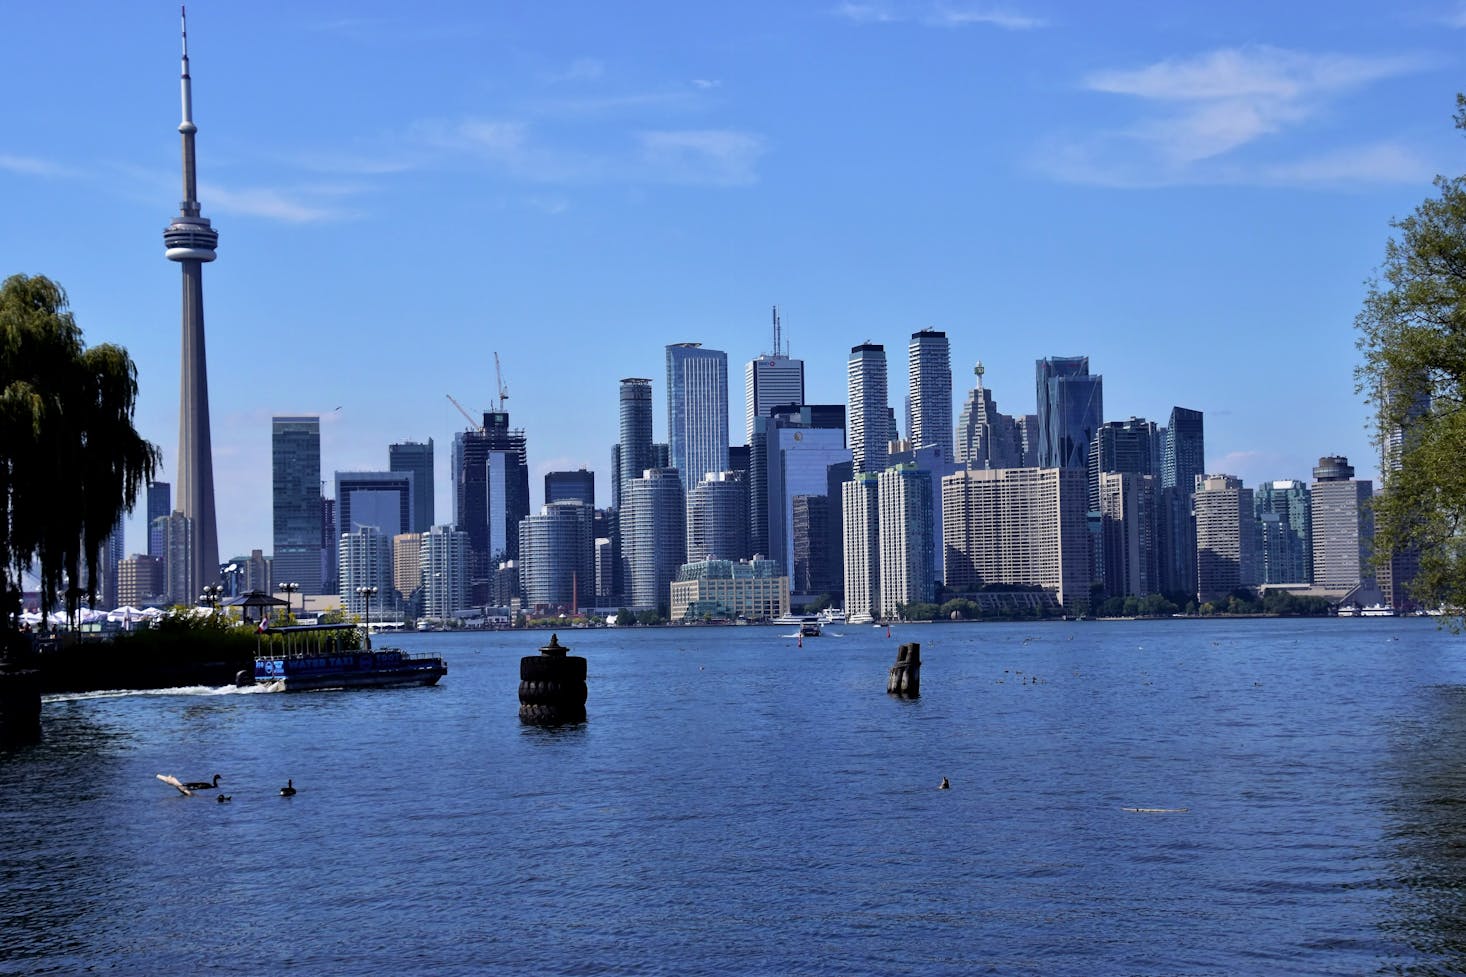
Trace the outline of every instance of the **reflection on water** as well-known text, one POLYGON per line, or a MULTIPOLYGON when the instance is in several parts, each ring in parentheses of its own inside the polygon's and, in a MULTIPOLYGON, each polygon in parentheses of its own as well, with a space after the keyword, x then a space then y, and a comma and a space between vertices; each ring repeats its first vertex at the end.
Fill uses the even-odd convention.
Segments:
POLYGON ((1390 856, 1388 885, 1398 889, 1391 901, 1392 918, 1384 923, 1384 931, 1396 934, 1429 960, 1397 971, 1402 973, 1427 975, 1466 974, 1466 686, 1434 686, 1420 691, 1423 715, 1397 723, 1392 736, 1396 765, 1390 776, 1396 795, 1385 804, 1388 815, 1386 838, 1390 856))

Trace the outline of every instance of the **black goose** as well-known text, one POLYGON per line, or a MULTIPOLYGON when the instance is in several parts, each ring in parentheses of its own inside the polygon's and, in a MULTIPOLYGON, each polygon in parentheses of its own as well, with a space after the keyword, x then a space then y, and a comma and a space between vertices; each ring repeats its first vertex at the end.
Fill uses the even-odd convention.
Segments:
POLYGON ((279 792, 280 796, 285 797, 293 796, 296 794, 296 790, 293 786, 293 779, 289 779, 286 786, 282 787, 279 792))
POLYGON ((184 787, 192 791, 214 789, 218 786, 221 776, 216 773, 213 777, 213 782, 188 782, 183 784, 184 787))

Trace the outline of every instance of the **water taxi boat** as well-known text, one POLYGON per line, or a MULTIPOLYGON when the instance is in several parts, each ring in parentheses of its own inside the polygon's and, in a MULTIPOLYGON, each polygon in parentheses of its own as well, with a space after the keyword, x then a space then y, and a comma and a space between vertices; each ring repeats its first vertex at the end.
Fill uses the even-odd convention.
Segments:
POLYGON ((239 672, 238 685, 265 684, 283 691, 311 691, 349 688, 419 686, 434 685, 448 671, 445 662, 438 656, 412 656, 396 648, 372 648, 369 641, 361 648, 357 629, 351 625, 323 625, 266 629, 258 634, 253 673, 239 672))

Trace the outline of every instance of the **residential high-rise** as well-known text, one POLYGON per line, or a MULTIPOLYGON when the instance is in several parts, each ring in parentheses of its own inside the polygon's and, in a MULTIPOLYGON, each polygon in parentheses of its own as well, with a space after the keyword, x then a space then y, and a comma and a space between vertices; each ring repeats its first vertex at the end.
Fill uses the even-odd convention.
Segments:
POLYGON ((905 605, 933 600, 935 579, 933 535, 936 527, 933 512, 932 475, 912 464, 904 464, 884 470, 878 477, 878 531, 880 555, 880 604, 882 618, 896 617, 905 605))
POLYGON ((855 473, 878 473, 885 469, 889 446, 891 425, 888 401, 886 356, 883 345, 867 343, 852 348, 847 365, 848 385, 847 418, 849 441, 855 473))
POLYGON ((749 558, 748 516, 749 512, 748 487, 742 472, 708 472, 687 496, 687 532, 686 563, 712 559, 737 561, 749 558))
POLYGON ((1121 472, 1156 476, 1159 485, 1164 450, 1162 433, 1154 422, 1132 416, 1129 420, 1104 422, 1096 431, 1090 446, 1087 464, 1090 510, 1097 510, 1099 499, 1099 474, 1106 472, 1121 472))
POLYGON ((726 352, 702 348, 698 343, 680 343, 666 346, 669 448, 671 466, 677 469, 686 493, 708 473, 728 470, 728 389, 726 352))
POLYGON ((520 524, 519 568, 521 593, 526 604, 531 608, 558 607, 574 612, 577 604, 590 605, 594 602, 595 576, 593 541, 591 530, 593 509, 586 503, 577 499, 550 502, 542 507, 540 513, 528 516, 520 524))
MULTIPOLYGON (((118 577, 118 607, 125 606, 139 608, 164 602, 165 578, 163 557, 132 553, 119 564, 118 577)), ((161 518, 166 521, 167 515, 161 518)))
POLYGON ((1312 534, 1313 582, 1316 587, 1334 591, 1349 591, 1367 582, 1374 583, 1374 574, 1370 566, 1373 538, 1373 523, 1368 503, 1373 494, 1372 481, 1354 478, 1354 469, 1342 455, 1321 457, 1313 472, 1314 480, 1310 487, 1310 514, 1312 534))
POLYGON ((1163 593, 1177 595, 1194 595, 1196 583, 1196 547, 1195 524, 1191 503, 1197 477, 1205 473, 1204 450, 1204 421, 1202 412, 1177 406, 1172 409, 1164 435, 1161 476, 1161 499, 1158 515, 1161 587, 1163 593))
POLYGON ((910 443, 913 450, 929 445, 943 448, 943 457, 950 460, 954 457, 952 409, 953 405, 953 385, 948 338, 946 332, 924 329, 912 334, 908 350, 908 362, 910 409, 910 443))
POLYGON ((881 576, 879 477, 876 472, 861 472, 842 485, 842 507, 845 608, 848 622, 855 623, 870 621, 881 612, 881 576))
POLYGON ((394 566, 392 554, 391 537, 374 525, 360 525, 355 530, 342 533, 339 540, 340 596, 345 611, 365 621, 381 619, 383 606, 393 603, 394 585, 394 566), (359 588, 376 588, 368 603, 368 595, 359 592, 359 588))
POLYGON ((1082 609, 1088 605, 1090 586, 1090 541, 1086 523, 1086 474, 1080 469, 967 469, 942 479, 944 578, 948 592, 974 591, 987 584, 1012 584, 1042 587, 1053 591, 1058 602, 1071 609, 1082 609))
POLYGON ((148 532, 146 554, 153 556, 161 556, 163 551, 163 541, 161 528, 155 534, 153 527, 157 519, 168 516, 172 510, 170 482, 153 482, 147 486, 146 507, 148 532))
POLYGON ((573 471, 557 471, 547 472, 544 477, 544 504, 562 501, 577 501, 582 502, 594 509, 595 505, 595 472, 583 468, 573 471))
POLYGON ((407 531, 415 533, 426 532, 435 522, 434 511, 434 444, 431 438, 424 442, 398 442, 389 445, 389 470, 395 473, 406 472, 412 474, 413 512, 407 531))
POLYGON ((1257 546, 1258 582, 1262 584, 1292 584, 1309 583, 1312 579, 1312 536, 1309 488, 1306 483, 1296 480, 1279 480, 1263 483, 1254 490, 1253 499, 1259 537, 1257 546))
POLYGON ((393 587, 404 601, 410 603, 419 592, 422 585, 422 553, 423 533, 410 532, 396 535, 392 539, 393 587))
POLYGON ((338 521, 336 515, 336 499, 322 497, 320 501, 322 534, 321 539, 321 561, 322 593, 339 593, 339 540, 338 521))
POLYGON ((627 596, 632 607, 650 609, 667 607, 670 599, 669 587, 678 569, 686 560, 686 504, 679 473, 673 468, 647 469, 640 478, 627 481, 623 487, 622 530, 623 557, 628 567, 627 596))
POLYGON ((1197 552, 1196 562, 1198 577, 1196 588, 1198 599, 1203 602, 1225 601, 1234 590, 1256 585, 1255 554, 1256 530, 1252 490, 1243 487, 1241 480, 1229 475, 1208 475, 1197 478, 1193 502, 1196 524, 1197 552))
POLYGON ((1039 467, 1087 470, 1090 444, 1103 419, 1103 377, 1089 374, 1088 356, 1050 357, 1036 361, 1039 467))
POLYGON ((183 195, 179 213, 164 231, 165 257, 182 265, 182 322, 179 450, 176 465, 178 487, 176 509, 192 521, 188 578, 199 588, 217 581, 219 568, 202 291, 202 264, 215 260, 218 237, 209 220, 203 217, 197 195, 195 143, 196 128, 191 115, 191 86, 185 19, 183 23, 181 80, 182 120, 178 128, 182 142, 183 195))
POLYGON ((164 519, 164 556, 163 560, 164 582, 163 593, 169 603, 177 605, 194 606, 203 586, 193 576, 193 521, 180 511, 176 510, 164 519))
POLYGON ((273 565, 279 582, 299 583, 302 593, 322 593, 322 517, 320 463, 320 421, 318 416, 275 416, 272 421, 272 455, 273 565))
POLYGON ((998 412, 994 396, 983 386, 984 365, 979 361, 973 370, 976 378, 975 386, 970 392, 958 419, 954 457, 957 462, 976 468, 1001 468, 1024 467, 1022 438, 1016 418, 998 412))
POLYGON ((659 466, 654 463, 652 433, 653 425, 651 380, 643 378, 624 378, 619 383, 619 439, 616 456, 616 472, 612 478, 613 507, 618 509, 622 507, 621 493, 626 481, 640 478, 646 469, 659 466))
POLYGON ((431 528, 423 537, 421 561, 424 598, 423 615, 438 620, 451 619, 458 611, 469 607, 470 586, 469 581, 469 538, 467 533, 447 525, 439 525, 431 528))
POLYGON ((340 535, 358 531, 368 526, 376 528, 388 538, 410 531, 415 514, 415 474, 409 471, 371 472, 339 472, 335 473, 335 507, 340 535))
POLYGON ((768 417, 776 407, 804 404, 804 361, 799 359, 792 359, 782 350, 779 314, 776 306, 773 311, 774 339, 773 351, 748 362, 745 369, 746 441, 751 444, 754 432, 754 418, 768 417))
POLYGON ((104 540, 100 555, 99 589, 96 606, 109 611, 119 606, 118 597, 119 563, 125 558, 123 521, 120 517, 111 533, 104 540))
POLYGON ((1107 597, 1140 597, 1159 592, 1157 538, 1158 476, 1122 471, 1106 471, 1098 474, 1099 489, 1098 510, 1101 523, 1103 582, 1107 597))
POLYGON ((790 580, 790 588, 796 592, 806 594, 833 595, 842 590, 842 569, 835 560, 832 545, 831 510, 837 507, 832 505, 830 495, 796 495, 792 498, 793 558, 794 575, 790 580))

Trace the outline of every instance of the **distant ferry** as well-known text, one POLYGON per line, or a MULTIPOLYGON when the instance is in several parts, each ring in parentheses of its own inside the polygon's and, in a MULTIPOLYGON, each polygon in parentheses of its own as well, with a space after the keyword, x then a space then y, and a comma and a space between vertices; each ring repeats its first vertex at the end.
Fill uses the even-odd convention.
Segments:
POLYGON ((788 625, 799 626, 809 623, 818 623, 819 619, 817 615, 813 614, 797 614, 789 613, 773 619, 769 623, 776 625, 788 625))
POLYGON ((818 620, 822 625, 839 624, 846 624, 846 616, 843 610, 832 608, 827 608, 819 612, 818 616, 818 620))
POLYGON ((281 691, 312 691, 332 689, 434 685, 448 670, 442 658, 435 656, 411 656, 396 648, 354 648, 353 625, 326 625, 269 629, 259 633, 252 677, 248 672, 239 672, 238 685, 262 684, 276 687, 281 691))

